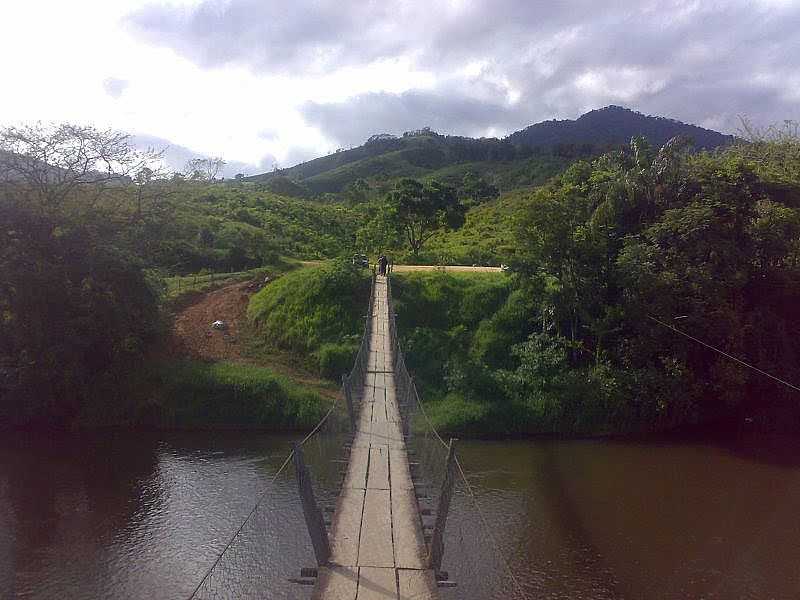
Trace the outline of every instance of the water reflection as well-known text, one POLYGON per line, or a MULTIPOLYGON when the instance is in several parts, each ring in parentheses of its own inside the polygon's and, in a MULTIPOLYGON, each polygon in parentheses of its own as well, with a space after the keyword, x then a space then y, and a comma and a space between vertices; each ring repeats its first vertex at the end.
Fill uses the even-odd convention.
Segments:
MULTIPOLYGON (((265 488, 288 447, 288 439, 279 436, 224 434, 16 436, 6 438, 0 446, 0 507, 5 533, 5 567, 0 572, 6 595, 33 598, 72 598, 103 597, 147 598, 186 597, 249 510, 259 492, 265 488)), ((293 511, 295 500, 294 489, 283 480, 269 499, 293 511)))
MULTIPOLYGON (((460 455, 473 484, 482 513, 517 579, 531 597, 553 599, 672 598, 799 598, 800 594, 800 524, 794 511, 800 502, 800 445, 795 439, 763 438, 663 442, 567 441, 459 442, 460 455)), ((263 598, 297 598, 308 594, 286 582, 311 556, 291 473, 270 487, 270 481, 291 446, 292 437, 263 434, 194 432, 185 434, 13 435, 0 440, 0 598, 185 598, 246 515, 261 490, 270 489, 259 525, 214 588, 217 597, 244 597, 244 580, 254 574, 263 598)), ((460 586, 443 594, 444 599, 480 600, 513 597, 512 586, 463 489, 456 494, 447 529, 445 567, 460 586)), ((319 466, 318 481, 336 481, 339 467, 326 473, 319 466)), ((321 445, 317 452, 320 466, 333 450, 321 445)))
MULTIPOLYGON (((800 525, 794 514, 800 495, 800 471, 793 459, 797 441, 752 438, 704 443, 687 441, 642 444, 607 441, 554 441, 460 444, 466 467, 480 475, 474 480, 481 504, 517 575, 534 598, 791 598, 800 596, 800 525)), ((459 563, 459 552, 466 554, 469 545, 454 539, 450 564, 459 563)), ((462 589, 460 598, 474 598, 462 589)))

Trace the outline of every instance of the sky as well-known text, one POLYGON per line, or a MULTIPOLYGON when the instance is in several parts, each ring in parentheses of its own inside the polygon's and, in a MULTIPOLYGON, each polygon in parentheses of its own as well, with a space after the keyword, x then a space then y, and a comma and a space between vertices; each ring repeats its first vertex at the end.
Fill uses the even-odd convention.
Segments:
POLYGON ((180 170, 191 157, 220 155, 228 162, 225 175, 260 173, 361 144, 374 133, 399 133, 428 126, 442 133, 475 136, 503 136, 540 120, 576 118, 589 110, 614 104, 735 134, 743 115, 761 127, 800 117, 800 0, 701 1, 505 0, 174 0, 4 0, 0 26, 0 125, 30 121, 86 123, 128 131, 138 145, 164 149, 170 167, 180 170))

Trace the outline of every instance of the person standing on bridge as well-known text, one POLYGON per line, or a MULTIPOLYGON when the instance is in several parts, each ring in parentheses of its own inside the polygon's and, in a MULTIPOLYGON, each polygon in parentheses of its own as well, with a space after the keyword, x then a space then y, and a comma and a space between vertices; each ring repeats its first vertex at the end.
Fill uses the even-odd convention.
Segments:
POLYGON ((379 274, 385 276, 386 274, 387 259, 385 255, 381 255, 378 260, 378 266, 379 274))

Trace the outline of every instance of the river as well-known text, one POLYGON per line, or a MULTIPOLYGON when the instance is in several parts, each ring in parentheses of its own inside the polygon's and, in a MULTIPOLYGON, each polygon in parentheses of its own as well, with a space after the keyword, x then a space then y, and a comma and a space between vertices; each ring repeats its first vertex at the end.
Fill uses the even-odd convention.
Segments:
MULTIPOLYGON (((467 589, 476 572, 498 589, 521 587, 534 598, 656 598, 759 599, 800 597, 800 443, 794 439, 753 436, 732 441, 668 441, 641 443, 614 441, 460 441, 458 447, 480 510, 491 532, 488 536, 467 493, 458 492, 448 526, 445 567, 459 586, 444 595, 448 598, 480 598, 488 593, 467 589), (507 561, 511 577, 495 551, 495 544, 507 561)), ((100 598, 153 599, 187 597, 249 511, 261 491, 268 490, 261 510, 292 535, 265 542, 258 552, 270 589, 263 597, 308 597, 307 590, 285 581, 311 562, 291 476, 270 482, 290 447, 290 436, 250 432, 194 432, 190 433, 12 434, 0 439, 0 598, 100 598)), ((239 597, 228 581, 215 592, 218 597, 239 597)))

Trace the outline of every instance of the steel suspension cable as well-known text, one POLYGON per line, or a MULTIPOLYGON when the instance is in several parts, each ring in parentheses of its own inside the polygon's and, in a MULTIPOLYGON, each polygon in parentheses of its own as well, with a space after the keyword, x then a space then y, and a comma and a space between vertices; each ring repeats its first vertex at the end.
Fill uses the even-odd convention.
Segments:
MULTIPOLYGON (((255 504, 242 523, 208 569, 189 597, 190 600, 195 597, 198 592, 217 566, 258 509, 263 501, 268 491, 292 459, 295 451, 294 447, 289 453, 278 470, 270 480, 269 484, 259 495, 255 504)), ((308 433, 298 445, 300 447, 304 446, 321 428, 331 415, 338 404, 339 400, 339 395, 333 401, 330 408, 310 433, 308 433)))
POLYGON ((800 392, 800 387, 767 372, 734 356, 683 331, 649 314, 648 318, 662 326, 667 328, 700 344, 718 353, 723 356, 767 377, 796 391, 800 392))

